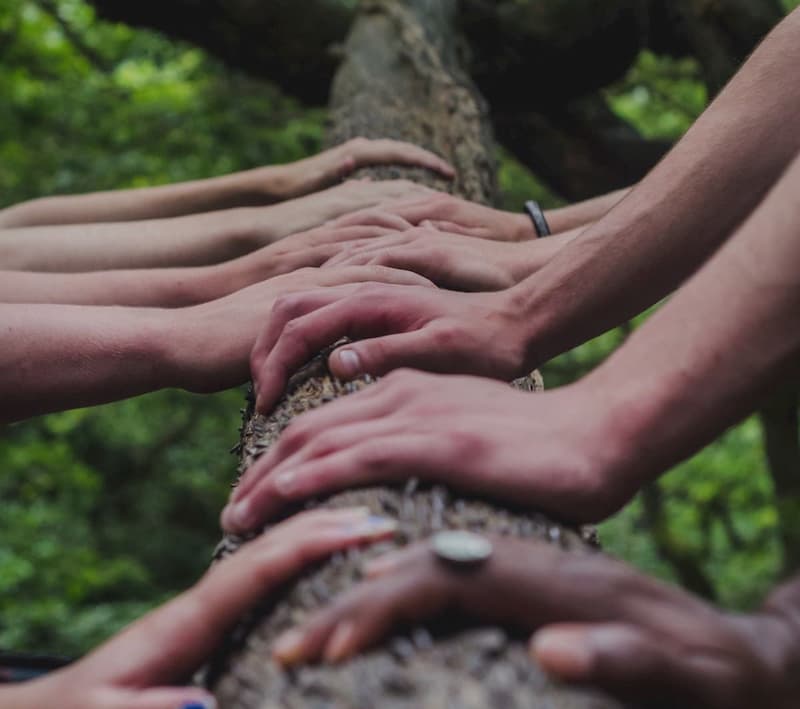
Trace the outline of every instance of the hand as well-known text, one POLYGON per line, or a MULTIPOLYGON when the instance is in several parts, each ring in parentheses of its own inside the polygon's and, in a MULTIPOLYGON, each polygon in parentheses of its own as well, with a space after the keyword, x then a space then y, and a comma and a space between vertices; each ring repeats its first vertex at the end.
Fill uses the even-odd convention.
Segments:
POLYGON ((368 580, 342 596, 299 628, 286 633, 275 645, 275 658, 289 666, 315 660, 340 661, 376 643, 399 622, 416 624, 453 608, 479 619, 529 631, 544 627, 531 641, 531 655, 547 671, 562 681, 595 684, 627 700, 666 700, 668 706, 743 709, 759 706, 784 709, 797 706, 800 698, 791 660, 798 657, 797 631, 788 618, 767 614, 739 617, 727 615, 679 589, 659 582, 599 554, 570 554, 550 545, 506 538, 493 538, 494 553, 488 563, 464 576, 438 561, 425 543, 374 560, 365 570, 368 580))
POLYGON ((350 241, 363 246, 377 238, 400 233, 409 226, 396 217, 374 225, 341 227, 328 224, 288 236, 276 242, 245 255, 210 267, 211 272, 203 277, 205 290, 213 293, 213 297, 220 297, 258 282, 304 268, 321 266, 348 246, 350 241))
POLYGON ((305 268, 282 275, 243 289, 222 298, 191 307, 164 311, 159 314, 163 332, 168 333, 169 341, 163 343, 168 352, 164 358, 167 364, 158 387, 180 387, 196 392, 208 393, 235 386, 247 381, 249 373, 248 362, 256 340, 276 301, 287 294, 312 288, 324 288, 345 284, 374 282, 426 288, 433 286, 425 278, 409 272, 379 267, 350 267, 338 269, 305 268))
MULTIPOLYGON (((519 243, 503 242, 443 232, 431 226, 423 226, 365 241, 340 246, 336 254, 326 261, 325 266, 360 265, 380 265, 412 271, 425 276, 441 287, 461 291, 489 291, 509 288, 533 273, 546 261, 547 242, 525 242, 519 243)), ((347 230, 355 227, 339 227, 347 230)))
POLYGON ((427 168, 448 179, 452 179, 456 175, 453 167, 443 159, 431 152, 410 143, 386 139, 374 140, 358 137, 316 155, 293 163, 282 168, 285 172, 284 199, 289 199, 316 191, 344 179, 358 169, 378 165, 401 165, 427 168))
POLYGON ((528 328, 510 291, 487 294, 465 294, 425 288, 400 288, 386 285, 350 286, 289 295, 277 301, 264 331, 259 337, 251 355, 251 368, 256 390, 258 411, 267 412, 280 396, 290 376, 320 350, 345 336, 364 339, 336 349, 329 358, 329 365, 334 374, 344 379, 351 379, 363 373, 381 375, 399 367, 410 367, 434 372, 474 374, 509 380, 526 373, 528 328))
POLYGON ((501 241, 521 241, 536 238, 536 234, 528 217, 524 213, 517 214, 494 209, 486 206, 464 200, 445 193, 438 192, 419 198, 411 199, 382 207, 378 210, 370 209, 343 217, 340 222, 341 226, 371 223, 376 211, 399 216, 414 225, 418 225, 428 222, 434 227, 442 231, 480 238, 501 241))
POLYGON ((296 418, 273 447, 246 471, 220 518, 225 530, 242 531, 253 529, 291 503, 353 487, 405 480, 414 476, 465 491, 547 511, 557 517, 577 521, 597 521, 619 508, 638 489, 633 471, 619 464, 617 433, 603 410, 603 399, 576 386, 535 395, 514 390, 506 384, 470 377, 438 376, 409 371, 397 371, 363 391, 296 418))
POLYGON ((15 688, 20 698, 12 705, 17 709, 56 707, 63 709, 176 709, 196 703, 209 709, 215 705, 213 697, 199 688, 172 686, 186 680, 211 654, 215 647, 237 620, 270 592, 302 571, 306 565, 344 548, 385 538, 393 533, 394 522, 370 516, 368 510, 357 508, 333 511, 327 510, 299 514, 247 544, 237 553, 215 566, 194 587, 132 625, 80 661, 56 673, 15 688))

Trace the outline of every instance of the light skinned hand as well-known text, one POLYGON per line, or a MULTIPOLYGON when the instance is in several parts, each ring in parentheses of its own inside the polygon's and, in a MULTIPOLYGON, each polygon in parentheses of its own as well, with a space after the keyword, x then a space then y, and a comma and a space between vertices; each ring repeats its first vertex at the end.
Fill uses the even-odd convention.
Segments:
POLYGON ((371 223, 377 213, 386 213, 400 217, 417 226, 429 221, 431 226, 441 231, 497 241, 523 241, 537 237, 526 214, 506 212, 468 201, 443 192, 435 192, 419 197, 411 197, 393 204, 369 208, 341 217, 339 224, 343 226, 371 223))
POLYGON ((343 379, 351 379, 360 374, 382 375, 401 366, 436 372, 477 374, 508 381, 529 371, 526 366, 532 357, 526 350, 529 324, 523 321, 521 306, 514 301, 513 291, 472 294, 433 289, 371 285, 351 285, 287 295, 277 300, 251 354, 251 369, 257 393, 257 409, 266 413, 283 392, 289 377, 319 351, 345 336, 357 340, 335 350, 329 357, 330 370, 343 379))
POLYGON ((603 398, 577 385, 537 394, 515 390, 507 384, 474 377, 432 375, 410 370, 397 370, 365 390, 298 417, 287 428, 273 447, 247 469, 220 518, 225 530, 240 532, 256 528, 291 504, 344 489, 390 482, 399 483, 413 477, 518 505, 543 510, 559 518, 582 522, 602 519, 623 505, 638 488, 637 470, 618 461, 618 433, 603 414, 603 398))
POLYGON ((395 527, 393 521, 371 516, 364 507, 301 513, 265 533, 210 570, 195 586, 133 624, 80 661, 46 677, 11 689, 14 709, 42 709, 49 706, 64 709, 177 709, 193 703, 210 709, 216 705, 212 696, 200 688, 179 686, 204 662, 235 623, 270 592, 303 571, 306 566, 346 547, 373 542, 392 535, 395 527))
POLYGON ((497 241, 445 232, 428 225, 388 234, 376 239, 342 245, 335 254, 325 262, 325 267, 348 265, 379 265, 408 270, 425 276, 442 288, 461 291, 491 291, 509 288, 537 270, 551 253, 548 242, 511 242, 497 241))
POLYGON ((287 172, 284 190, 284 198, 296 197, 319 190, 346 178, 360 168, 381 165, 400 165, 426 168, 449 180, 454 178, 455 172, 452 166, 446 161, 430 151, 407 142, 385 139, 370 139, 358 137, 315 155, 285 166, 287 172))
POLYGON ((526 632, 537 631, 530 644, 531 655, 546 671, 561 681, 596 685, 626 700, 663 700, 668 706, 713 709, 750 709, 757 706, 785 709, 797 706, 800 696, 794 670, 798 656, 797 628, 789 618, 773 611, 738 617, 724 613, 680 589, 661 583, 599 553, 566 552, 554 546, 516 539, 492 537, 493 555, 487 563, 475 570, 457 573, 437 559, 425 542, 374 560, 365 569, 367 579, 275 642, 274 656, 288 666, 320 660, 339 662, 375 644, 398 625, 418 624, 450 610, 526 632))

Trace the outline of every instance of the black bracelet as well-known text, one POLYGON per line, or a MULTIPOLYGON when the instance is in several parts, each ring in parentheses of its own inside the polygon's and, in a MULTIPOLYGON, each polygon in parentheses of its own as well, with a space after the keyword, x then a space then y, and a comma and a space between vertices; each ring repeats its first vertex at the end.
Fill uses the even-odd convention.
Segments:
POLYGON ((534 200, 525 201, 524 209, 531 219, 533 225, 538 237, 550 236, 551 232, 543 211, 538 203, 534 200))

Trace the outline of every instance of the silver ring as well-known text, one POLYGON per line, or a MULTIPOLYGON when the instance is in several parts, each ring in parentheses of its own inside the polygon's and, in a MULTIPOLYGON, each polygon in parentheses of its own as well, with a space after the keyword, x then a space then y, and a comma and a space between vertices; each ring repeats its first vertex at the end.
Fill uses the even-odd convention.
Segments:
POLYGON ((461 567, 472 567, 482 564, 491 557, 493 550, 491 541, 484 536, 463 530, 440 532, 433 536, 431 542, 431 548, 437 558, 447 563, 461 567))

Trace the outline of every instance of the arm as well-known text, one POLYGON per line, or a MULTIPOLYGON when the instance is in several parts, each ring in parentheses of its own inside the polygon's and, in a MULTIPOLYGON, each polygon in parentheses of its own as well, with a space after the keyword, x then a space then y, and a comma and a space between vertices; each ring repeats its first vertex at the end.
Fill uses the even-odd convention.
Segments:
POLYGON ((185 307, 218 299, 254 284, 303 268, 320 266, 342 249, 352 240, 362 243, 383 234, 392 233, 392 226, 375 225, 362 227, 321 227, 289 236, 279 242, 232 260, 207 266, 98 271, 74 273, 50 273, 23 271, 0 271, 0 303, 103 305, 172 308, 185 307))
POLYGON ((800 576, 778 589, 760 611, 744 617, 727 614, 677 588, 659 582, 599 554, 565 552, 553 546, 516 539, 494 537, 492 556, 481 568, 457 571, 437 559, 425 543, 374 560, 364 569, 368 580, 345 594, 303 624, 280 637, 274 648, 275 658, 289 667, 323 658, 337 663, 372 645, 400 624, 419 624, 453 609, 480 621, 489 621, 529 633, 536 631, 529 653, 546 671, 563 681, 597 685, 625 700, 668 702, 672 706, 718 709, 749 709, 754 706, 790 709, 800 701, 795 669, 800 658, 800 576))
POLYGON ((258 330, 279 296, 297 289, 379 279, 401 284, 426 283, 421 277, 402 271, 365 267, 336 269, 304 269, 272 279, 202 305, 177 309, 75 306, 71 305, 0 305, 0 331, 4 341, 0 353, 0 424, 44 413, 116 400, 167 387, 180 387, 199 392, 216 391, 243 383, 248 379, 248 360, 258 330))
POLYGON ((176 709, 190 707, 216 708, 213 696, 203 688, 179 686, 212 655, 213 651, 239 619, 276 588, 303 571, 304 567, 333 553, 356 545, 372 543, 391 536, 396 526, 390 520, 371 516, 365 508, 350 508, 334 511, 320 511, 299 514, 243 546, 238 552, 212 568, 195 586, 127 628, 80 661, 46 677, 14 686, 0 686, 0 709, 42 709, 46 707, 65 707, 72 709, 176 709))
POLYGON ((395 141, 357 138, 318 155, 287 165, 264 167, 219 177, 156 187, 104 192, 82 195, 49 197, 31 201, 0 211, 0 228, 99 222, 114 222, 172 217, 243 206, 256 206, 299 197, 329 186, 346 177, 360 167, 377 164, 402 164, 426 167, 452 179, 453 170, 447 163, 428 151, 412 145, 395 141))
POLYGON ((290 234, 311 229, 349 211, 410 195, 427 194, 430 190, 405 180, 376 182, 351 181, 322 192, 268 207, 244 208, 180 217, 123 223, 34 227, 0 230, 0 268, 7 270, 66 272, 207 265, 234 258, 279 240, 290 234))

